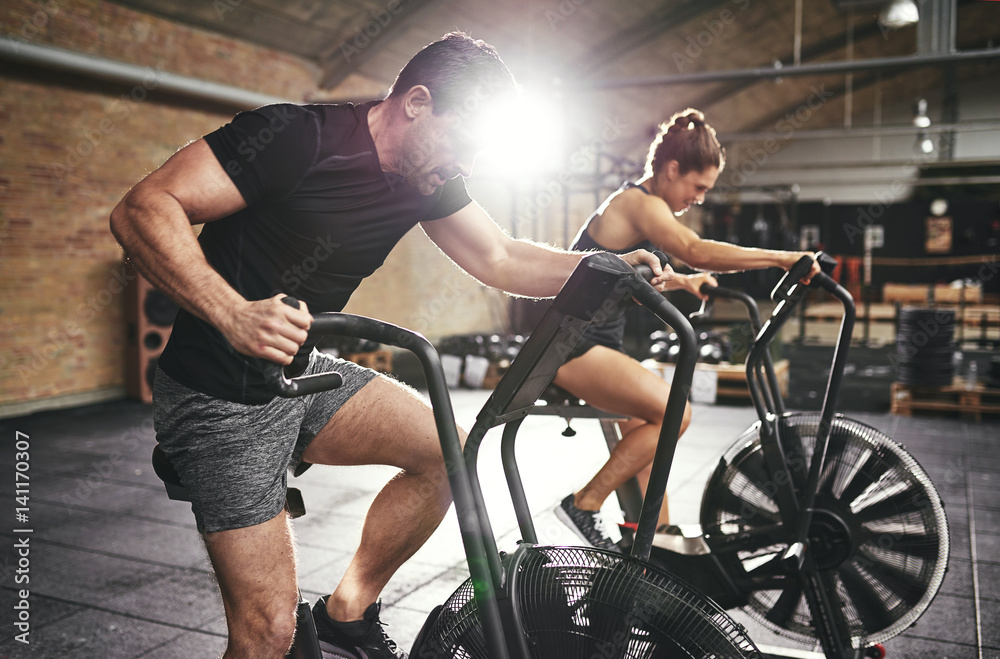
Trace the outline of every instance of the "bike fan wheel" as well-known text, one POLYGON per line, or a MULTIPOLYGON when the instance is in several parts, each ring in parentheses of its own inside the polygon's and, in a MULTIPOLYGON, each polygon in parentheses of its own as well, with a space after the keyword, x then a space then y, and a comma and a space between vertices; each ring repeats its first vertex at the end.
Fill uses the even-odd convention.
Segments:
MULTIPOLYGON (((855 649, 888 640, 911 626, 929 605, 942 583, 949 555, 948 527, 941 500, 926 473, 902 447, 874 428, 838 415, 833 421, 825 468, 820 480, 809 537, 809 549, 819 577, 842 614, 855 649)), ((815 640, 809 610, 799 577, 783 572, 779 559, 787 544, 746 543, 738 551, 723 551, 720 537, 759 529, 781 522, 774 496, 776 480, 765 467, 758 423, 751 427, 727 452, 706 487, 700 519, 712 547, 734 575, 742 576, 750 603, 744 607, 751 615, 776 632, 808 642, 815 640)), ((781 436, 792 467, 804 465, 796 479, 803 483, 815 446, 820 416, 814 413, 783 416, 781 436)))
MULTIPOLYGON (((522 545, 511 560, 506 596, 534 659, 577 659, 589 657, 613 657, 617 659, 720 659, 757 658, 761 656, 740 625, 734 622, 722 609, 672 576, 647 563, 632 558, 592 548, 574 547, 541 547, 522 545)), ((447 601, 413 656, 432 658, 489 659, 471 581, 467 580, 447 601)))

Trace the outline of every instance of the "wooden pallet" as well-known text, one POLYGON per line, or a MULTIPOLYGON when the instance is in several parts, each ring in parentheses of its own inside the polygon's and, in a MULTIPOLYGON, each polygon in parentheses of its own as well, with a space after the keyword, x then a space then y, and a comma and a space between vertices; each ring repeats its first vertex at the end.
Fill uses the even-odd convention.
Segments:
MULTIPOLYGON (((714 373, 716 377, 714 392, 711 396, 713 400, 717 398, 751 398, 746 378, 746 368, 744 364, 732 364, 728 363, 714 364, 697 363, 696 367, 695 380, 693 388, 698 389, 700 377, 699 373, 714 373)), ((787 397, 789 389, 789 360, 782 359, 774 364, 775 373, 782 397, 787 397)), ((643 362, 644 366, 658 373, 668 381, 672 381, 673 373, 673 364, 662 364, 650 359, 643 362)), ((693 395, 692 400, 698 402, 697 397, 693 395)))
POLYGON ((393 368, 392 359, 392 353, 388 350, 381 349, 372 352, 352 353, 344 354, 342 358, 356 363, 364 367, 383 373, 391 373, 393 368))
POLYGON ((1000 389, 988 388, 980 384, 968 390, 962 378, 956 376, 952 385, 943 387, 922 387, 893 382, 891 386, 891 413, 910 417, 914 411, 958 412, 963 415, 973 415, 977 421, 981 421, 983 414, 1000 414, 1000 389))
MULTIPOLYGON (((746 366, 742 364, 731 364, 726 363, 718 365, 698 364, 698 369, 715 371, 718 375, 717 396, 722 397, 750 398, 750 394, 746 378, 746 366)), ((779 384, 779 388, 782 396, 787 398, 789 390, 789 361, 785 358, 774 363, 775 374, 779 384)))

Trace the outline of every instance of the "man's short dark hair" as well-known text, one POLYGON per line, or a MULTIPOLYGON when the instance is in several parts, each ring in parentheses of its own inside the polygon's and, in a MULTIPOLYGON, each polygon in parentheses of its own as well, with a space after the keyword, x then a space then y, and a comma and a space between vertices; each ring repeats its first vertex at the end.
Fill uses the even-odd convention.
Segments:
POLYGON ((483 104, 512 95, 516 92, 517 87, 513 77, 494 48, 482 40, 474 39, 462 32, 453 32, 426 46, 411 59, 399 73, 388 95, 388 99, 399 98, 414 86, 422 85, 430 89, 435 115, 451 111, 468 114, 480 108, 483 104))

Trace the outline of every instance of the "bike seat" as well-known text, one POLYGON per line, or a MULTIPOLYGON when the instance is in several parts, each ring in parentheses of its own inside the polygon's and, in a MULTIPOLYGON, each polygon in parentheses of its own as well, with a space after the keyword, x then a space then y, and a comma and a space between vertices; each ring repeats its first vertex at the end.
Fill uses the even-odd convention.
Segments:
POLYGON ((162 450, 159 444, 156 444, 153 449, 151 460, 154 471, 164 484, 168 497, 173 500, 186 501, 190 501, 177 471, 162 450))
POLYGON ((561 387, 555 384, 549 384, 538 398, 543 401, 548 405, 562 406, 577 405, 585 405, 580 399, 561 387))

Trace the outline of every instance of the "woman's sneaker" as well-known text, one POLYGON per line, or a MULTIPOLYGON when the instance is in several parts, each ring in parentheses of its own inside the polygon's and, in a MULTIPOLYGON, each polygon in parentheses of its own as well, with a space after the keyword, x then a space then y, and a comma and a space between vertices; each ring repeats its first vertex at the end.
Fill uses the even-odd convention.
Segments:
POLYGON ((555 509, 555 513, 558 519, 568 526, 579 537, 585 542, 597 548, 620 552, 620 548, 608 535, 605 523, 599 511, 589 511, 578 509, 574 504, 574 495, 570 493, 555 509))
POLYGON ((321 649, 324 659, 407 659, 407 654, 397 648, 396 644, 387 635, 379 618, 380 601, 367 607, 362 620, 343 623, 330 618, 326 610, 326 597, 322 597, 313 607, 313 616, 315 620, 321 649))

